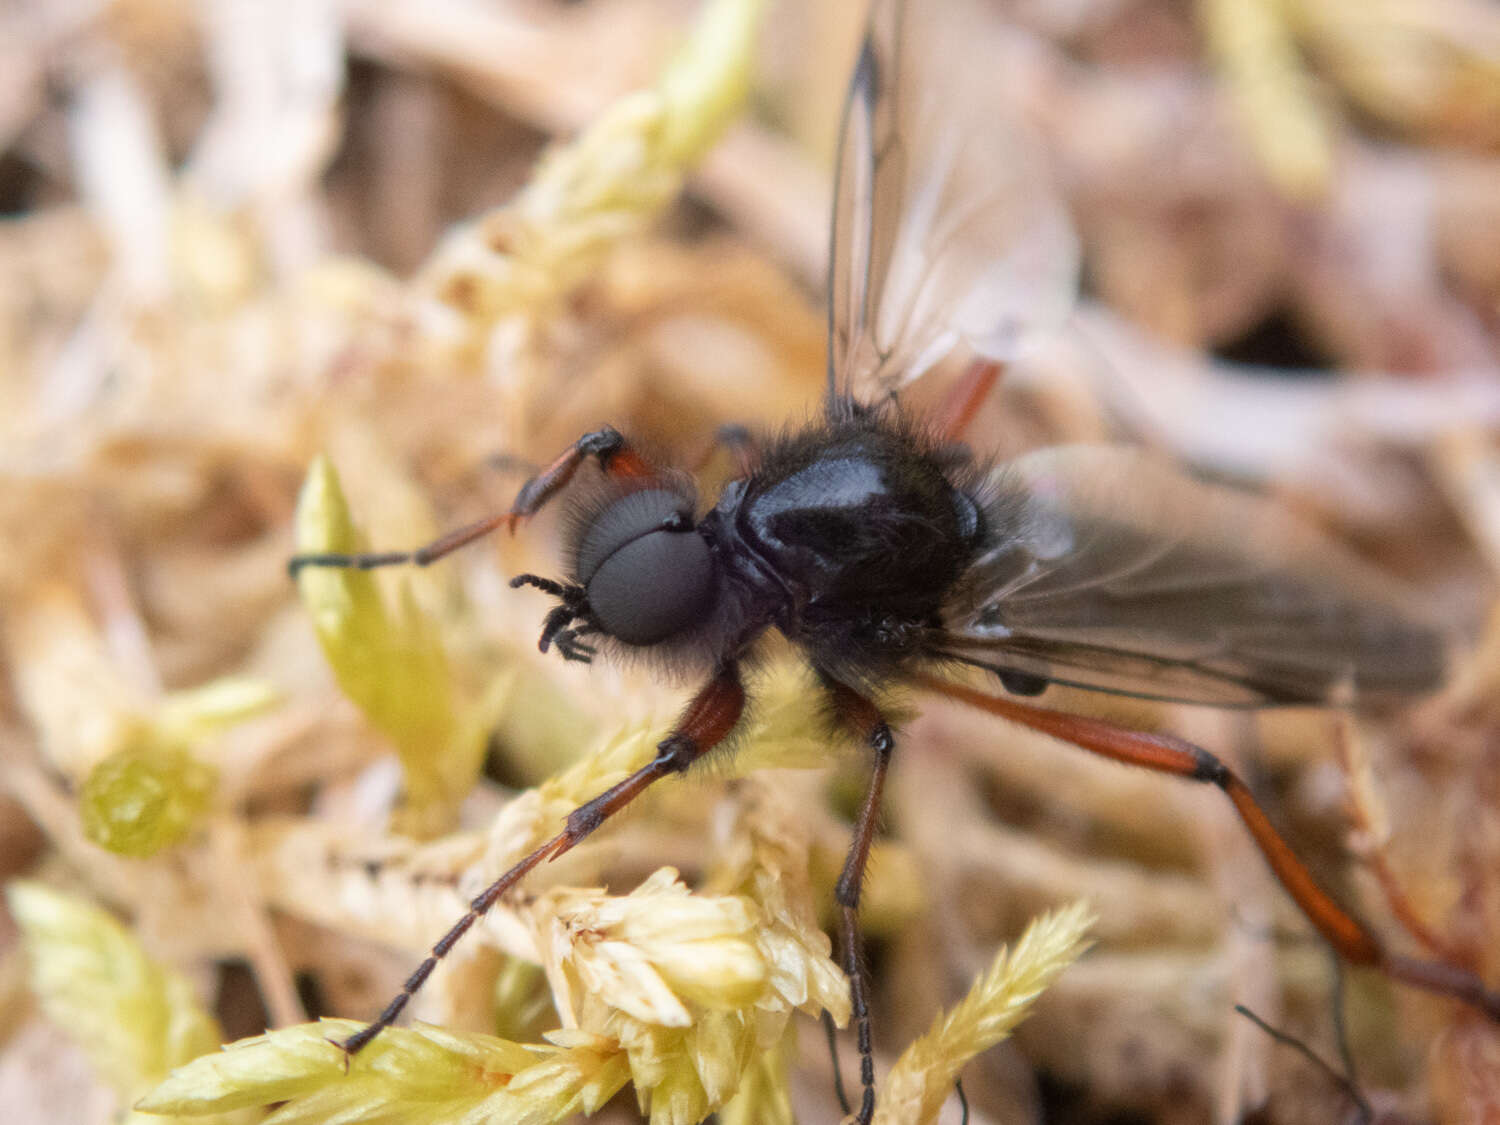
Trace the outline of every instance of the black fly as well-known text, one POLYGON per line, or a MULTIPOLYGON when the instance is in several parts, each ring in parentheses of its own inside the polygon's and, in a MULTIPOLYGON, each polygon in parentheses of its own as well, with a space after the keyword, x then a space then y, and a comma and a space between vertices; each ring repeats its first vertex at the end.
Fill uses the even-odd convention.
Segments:
POLYGON ((1039 695, 1051 682, 1180 701, 1242 706, 1422 692, 1439 683, 1446 658, 1442 634, 1403 610, 1400 593, 1378 575, 1260 500, 1193 482, 1139 453, 1097 446, 1048 449, 996 467, 976 463, 955 440, 969 411, 955 407, 940 426, 919 424, 896 405, 893 391, 960 347, 977 359, 962 392, 981 395, 1027 330, 1051 326, 1066 316, 1078 255, 1070 227, 1020 145, 993 112, 979 113, 943 79, 944 102, 936 100, 944 12, 910 15, 901 0, 876 0, 850 89, 838 160, 829 293, 829 387, 822 419, 757 448, 740 444, 745 470, 704 514, 688 478, 649 464, 612 428, 587 434, 523 487, 513 507, 411 554, 298 556, 291 567, 425 564, 503 525, 514 526, 556 496, 591 459, 604 483, 573 516, 567 582, 526 575, 515 578, 556 598, 539 642, 567 659, 588 661, 601 646, 697 668, 705 680, 650 764, 572 812, 562 831, 485 889, 377 1020, 344 1044, 352 1055, 388 1026, 456 940, 530 869, 570 849, 659 778, 682 772, 731 734, 746 704, 739 665, 769 629, 799 646, 818 675, 834 717, 872 752, 872 777, 836 893, 862 1064, 861 1123, 872 1115, 874 1071, 856 911, 895 737, 877 702, 881 687, 899 679, 991 711, 1106 756, 1222 788, 1284 886, 1341 956, 1419 986, 1455 995, 1500 1019, 1500 999, 1463 969, 1399 957, 1320 889, 1272 827, 1240 779, 1206 750, 1167 736, 1142 734, 974 690, 941 677, 956 662, 992 669, 1012 695, 1039 695))

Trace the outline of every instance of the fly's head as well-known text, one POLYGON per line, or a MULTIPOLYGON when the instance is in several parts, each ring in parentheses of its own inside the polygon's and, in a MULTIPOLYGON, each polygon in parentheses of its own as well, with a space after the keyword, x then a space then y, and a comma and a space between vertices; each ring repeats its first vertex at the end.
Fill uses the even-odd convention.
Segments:
POLYGON ((692 489, 675 481, 654 481, 648 486, 615 491, 575 510, 567 551, 573 580, 565 585, 525 574, 514 580, 511 585, 533 585, 553 595, 560 603, 547 616, 540 642, 542 652, 554 644, 565 659, 588 661, 596 651, 586 638, 602 636, 634 650, 670 645, 697 631, 710 616, 718 591, 717 571, 711 547, 696 525, 692 489))

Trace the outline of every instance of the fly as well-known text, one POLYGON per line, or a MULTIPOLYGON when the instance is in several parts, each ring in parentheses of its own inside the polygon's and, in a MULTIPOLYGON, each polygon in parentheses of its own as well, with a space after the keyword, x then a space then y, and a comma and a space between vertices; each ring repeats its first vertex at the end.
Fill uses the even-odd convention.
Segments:
POLYGON ((564 579, 525 574, 512 580, 553 597, 539 645, 575 662, 628 653, 697 672, 702 683, 648 765, 573 811, 561 831, 489 885, 377 1018, 343 1045, 353 1055, 395 1020, 445 952, 531 869, 569 850, 659 779, 684 772, 734 732, 747 703, 740 665, 770 629, 780 631, 804 653, 839 724, 870 750, 871 778, 836 892, 861 1060, 860 1124, 868 1125, 875 1100, 870 1015, 856 912, 897 734, 878 703, 882 687, 902 681, 1015 721, 1106 757, 1215 786, 1226 795, 1284 888, 1342 958, 1418 987, 1457 997, 1500 1021, 1500 998, 1464 968, 1400 956, 1323 890, 1273 827, 1239 776, 1207 750, 1168 735, 1142 733, 1018 701, 1056 684, 1223 707, 1326 703, 1420 694, 1442 681, 1447 647, 1440 631, 1405 610, 1401 591, 1372 569, 1261 499, 1196 482, 1139 452, 1104 446, 1052 447, 997 466, 977 462, 959 441, 966 420, 1028 331, 1059 324, 1069 311, 1079 252, 1068 220, 1004 123, 938 81, 942 35, 956 33, 939 10, 913 15, 901 0, 875 0, 852 80, 838 150, 829 278, 828 383, 822 419, 760 447, 728 430, 744 469, 703 516, 691 478, 650 463, 613 427, 587 433, 521 488, 513 507, 410 553, 296 556, 290 567, 425 565, 502 526, 514 528, 564 491, 587 461, 603 480, 574 510, 564 579), (976 360, 937 422, 909 417, 894 392, 960 347, 976 360), (986 693, 944 675, 958 664, 991 669, 1004 691, 986 693))

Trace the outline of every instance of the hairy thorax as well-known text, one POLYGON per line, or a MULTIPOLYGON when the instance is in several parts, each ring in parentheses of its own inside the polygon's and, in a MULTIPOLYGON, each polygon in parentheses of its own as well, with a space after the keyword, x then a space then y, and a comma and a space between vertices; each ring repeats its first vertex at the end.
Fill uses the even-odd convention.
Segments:
POLYGON ((949 474, 942 457, 915 440, 898 418, 863 412, 832 424, 817 425, 785 436, 767 449, 759 469, 744 482, 731 485, 721 498, 711 521, 718 533, 754 558, 755 580, 781 602, 774 623, 826 664, 870 664, 870 675, 900 661, 919 643, 921 631, 934 623, 944 599, 969 564, 985 532, 979 507, 949 474))

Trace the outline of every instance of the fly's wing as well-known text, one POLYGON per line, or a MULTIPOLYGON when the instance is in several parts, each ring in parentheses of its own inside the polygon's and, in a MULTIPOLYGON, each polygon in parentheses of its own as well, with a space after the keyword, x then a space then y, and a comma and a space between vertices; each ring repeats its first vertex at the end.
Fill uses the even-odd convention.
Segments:
POLYGON ((1063 446, 1032 453, 994 471, 991 517, 999 527, 995 547, 977 561, 945 620, 944 655, 972 664, 1038 676, 1053 682, 1173 701, 1249 706, 1277 703, 1337 703, 1429 691, 1442 680, 1447 648, 1444 632, 1410 610, 1401 587, 1264 499, 1191 480, 1140 452, 1109 447, 1063 446))
POLYGON ((837 160, 829 284, 829 404, 845 399, 872 402, 918 376, 964 338, 978 354, 1000 361, 1011 359, 1026 332, 1059 325, 1072 307, 1079 252, 1072 228, 1032 153, 1001 106, 964 79, 965 63, 1004 67, 1004 57, 975 48, 966 35, 985 26, 983 12, 965 0, 874 0, 846 106, 837 160))

